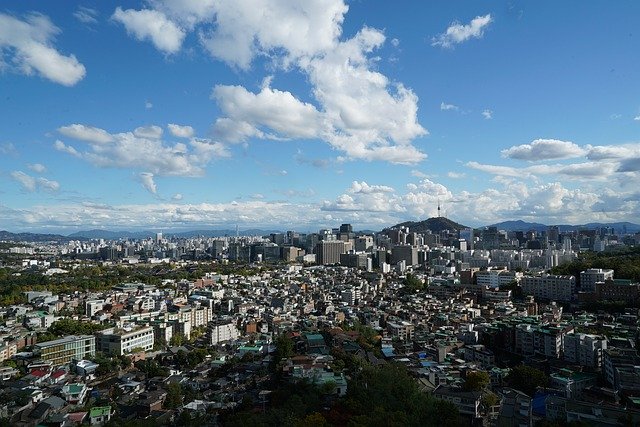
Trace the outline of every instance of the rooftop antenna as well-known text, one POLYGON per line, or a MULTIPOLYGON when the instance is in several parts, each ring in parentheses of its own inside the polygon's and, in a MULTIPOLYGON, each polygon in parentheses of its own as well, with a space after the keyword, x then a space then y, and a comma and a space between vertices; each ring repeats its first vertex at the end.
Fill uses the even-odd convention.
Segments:
POLYGON ((236 224, 236 236, 238 239, 239 235, 239 226, 240 225, 236 224))

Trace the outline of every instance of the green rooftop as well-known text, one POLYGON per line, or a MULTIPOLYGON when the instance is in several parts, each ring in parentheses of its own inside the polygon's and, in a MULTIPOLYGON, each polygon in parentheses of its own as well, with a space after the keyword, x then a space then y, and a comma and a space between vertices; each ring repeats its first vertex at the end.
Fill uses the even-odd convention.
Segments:
POLYGON ((111 407, 109 406, 104 406, 100 407, 95 407, 91 408, 90 413, 90 417, 92 418, 110 415, 111 411, 111 407))

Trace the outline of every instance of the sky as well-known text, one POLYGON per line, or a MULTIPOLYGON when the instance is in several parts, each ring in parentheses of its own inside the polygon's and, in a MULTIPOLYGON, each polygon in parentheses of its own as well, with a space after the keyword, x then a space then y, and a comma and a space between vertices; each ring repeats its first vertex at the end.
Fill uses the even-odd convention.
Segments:
POLYGON ((518 219, 553 224, 628 221, 640 223, 640 33, 637 28, 640 5, 637 1, 502 1, 248 0, 44 1, 7 0, 0 7, 0 230, 68 233, 99 227, 112 230, 256 228, 310 230, 350 223, 357 229, 380 229, 400 222, 437 216, 438 203, 444 216, 471 227, 518 219))

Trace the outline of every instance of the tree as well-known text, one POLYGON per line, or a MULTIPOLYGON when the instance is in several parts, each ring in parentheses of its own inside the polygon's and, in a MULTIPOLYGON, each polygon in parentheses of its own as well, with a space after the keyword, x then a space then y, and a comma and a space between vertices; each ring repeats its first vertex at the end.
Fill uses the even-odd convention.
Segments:
POLYGON ((463 388, 467 391, 481 391, 485 389, 489 385, 490 381, 490 377, 488 373, 484 371, 472 371, 467 374, 463 388))
POLYGON ((513 388, 521 391, 530 396, 534 395, 538 387, 543 387, 547 386, 549 379, 547 375, 542 371, 538 369, 524 365, 519 365, 511 370, 505 379, 508 385, 513 388))
POLYGON ((294 341, 285 334, 280 334, 275 342, 276 346, 276 350, 275 359, 276 363, 278 363, 283 359, 291 357, 294 353, 294 341))
POLYGON ((185 339, 184 335, 180 333, 175 333, 177 334, 173 334, 169 342, 171 346, 180 346, 184 345, 185 339))
POLYGON ((414 293, 423 289, 424 287, 424 282, 416 277, 412 274, 408 273, 403 281, 403 284, 408 293, 414 293))
POLYGON ((175 409, 182 405, 182 399, 183 391, 181 386, 177 383, 170 383, 167 387, 167 394, 166 398, 164 402, 164 407, 167 409, 175 409))

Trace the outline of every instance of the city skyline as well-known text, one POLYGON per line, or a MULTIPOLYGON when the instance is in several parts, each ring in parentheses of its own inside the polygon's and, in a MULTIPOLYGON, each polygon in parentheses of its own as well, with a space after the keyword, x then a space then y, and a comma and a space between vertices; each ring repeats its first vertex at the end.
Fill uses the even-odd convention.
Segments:
POLYGON ((179 2, 152 0, 144 2, 71 4, 9 1, 0 12, 0 116, 0 230, 64 233, 100 227, 115 230, 229 228, 310 229, 348 223, 375 230, 407 220, 435 217, 440 202, 443 215, 471 227, 518 219, 551 224, 630 221, 640 224, 640 87, 637 83, 640 41, 632 30, 640 5, 632 2, 606 3, 445 2, 422 4, 321 0, 293 6, 291 2, 179 2))

